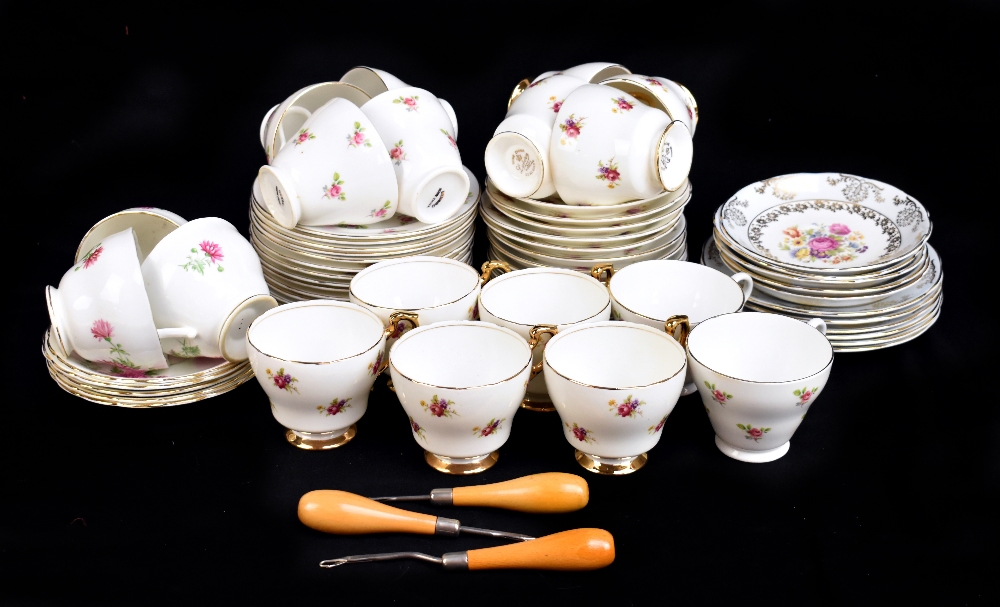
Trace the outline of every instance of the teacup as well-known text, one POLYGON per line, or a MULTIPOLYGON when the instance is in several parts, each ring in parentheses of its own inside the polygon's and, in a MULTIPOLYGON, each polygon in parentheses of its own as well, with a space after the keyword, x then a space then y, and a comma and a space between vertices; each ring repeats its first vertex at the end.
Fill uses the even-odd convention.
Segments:
POLYGON ((601 81, 600 84, 606 85, 628 93, 646 105, 662 110, 673 120, 678 120, 686 125, 693 137, 697 122, 697 105, 691 93, 682 85, 663 77, 652 77, 635 74, 623 74, 601 81))
POLYGON ((725 314, 705 320, 692 330, 688 338, 688 356, 692 374, 715 432, 717 447, 728 456, 742 461, 758 463, 776 460, 789 451, 791 437, 828 380, 833 361, 833 349, 825 334, 826 324, 820 319, 812 319, 807 323, 777 314, 743 312, 725 314))
POLYGON ((578 65, 567 69, 561 70, 561 74, 575 77, 590 83, 596 83, 615 76, 626 75, 632 73, 627 68, 619 64, 604 62, 594 62, 578 65))
POLYGON ((327 300, 314 300, 283 305, 267 312, 254 320, 246 334, 247 347, 250 363, 259 382, 270 400, 272 415, 286 430, 285 437, 292 445, 307 450, 324 450, 336 448, 349 442, 356 435, 356 422, 365 414, 369 394, 376 379, 387 363, 385 341, 396 322, 405 321, 416 324, 416 316, 395 313, 388 328, 372 311, 352 303, 327 300))
POLYGON ((446 111, 429 91, 413 87, 404 87, 380 94, 361 107, 386 143, 399 186, 399 212, 414 217, 425 223, 438 223, 452 216, 465 200, 469 190, 469 180, 462 167, 460 154, 454 138, 455 132, 446 111))
MULTIPOLYGON (((608 291, 602 284, 593 278, 572 270, 553 268, 533 268, 510 272, 485 284, 479 297, 480 319, 512 330, 526 340, 530 340, 532 327, 539 325, 555 326, 560 331, 576 325, 609 320, 612 308, 608 291)), ((546 376, 539 374, 529 382, 522 407, 542 411, 554 411, 546 386, 546 376)), ((535 347, 533 363, 541 362, 543 348, 535 347)))
POLYGON ((349 101, 337 98, 317 111, 305 122, 294 143, 282 149, 269 165, 263 166, 259 172, 263 201, 274 218, 282 226, 289 229, 300 223, 306 225, 369 224, 389 219, 397 211, 398 191, 393 165, 383 141, 363 112, 349 101))
POLYGON ((161 240, 142 264, 141 270, 156 327, 174 327, 168 336, 161 333, 163 352, 182 357, 223 357, 234 363, 247 359, 245 333, 253 320, 278 304, 270 295, 257 254, 248 241, 228 222, 219 218, 209 217, 191 221, 176 229, 161 240))
POLYGON ((584 85, 573 91, 562 104, 556 120, 559 129, 553 129, 549 150, 553 181, 562 200, 569 204, 608 205, 653 197, 664 191, 675 191, 683 185, 690 169, 693 151, 690 131, 681 123, 671 120, 664 112, 644 105, 630 95, 603 85, 584 85))
MULTIPOLYGON (((662 260, 650 260, 632 264, 617 271, 611 265, 597 265, 592 270, 593 277, 606 280, 612 301, 612 318, 642 324, 662 330, 668 321, 680 315, 688 316, 690 328, 711 317, 741 310, 753 288, 753 279, 743 272, 729 276, 700 264, 682 261, 662 260)), ((683 395, 691 394, 697 390, 689 368, 683 395)))
POLYGON ((545 347, 543 366, 549 393, 561 419, 565 438, 576 450, 576 461, 586 469, 600 474, 621 475, 636 471, 646 463, 649 451, 659 442, 666 419, 676 404, 683 386, 687 363, 684 348, 675 340, 660 330, 629 322, 608 321, 574 326, 553 336, 545 347))
POLYGON ((153 207, 137 207, 123 210, 108 216, 96 223, 85 235, 78 247, 75 259, 77 263, 81 262, 97 248, 105 238, 129 228, 135 233, 139 249, 139 263, 143 261, 148 254, 162 238, 188 221, 173 212, 153 207))
POLYGON ((298 141, 303 124, 310 116, 332 100, 338 98, 344 99, 359 107, 372 97, 356 86, 341 82, 324 82, 302 88, 268 113, 262 134, 262 142, 268 162, 271 162, 286 144, 298 141))
POLYGON ((514 416, 523 398, 532 370, 531 348, 523 338, 511 330, 488 323, 467 321, 446 321, 412 330, 403 335, 392 348, 389 367, 396 393, 408 417, 414 439, 424 449, 426 462, 438 471, 454 474, 467 474, 481 472, 493 466, 499 457, 498 450, 509 438, 514 416))
MULTIPOLYGON (((351 84, 360 88, 373 97, 388 91, 403 88, 409 86, 398 78, 383 70, 363 66, 359 66, 350 70, 341 77, 341 82, 351 84)), ((458 132, 457 117, 450 103, 439 97, 437 99, 450 119, 453 129, 452 134, 456 142, 458 132)))
POLYGON ((63 275, 58 288, 46 286, 46 298, 56 346, 66 358, 74 352, 86 360, 105 362, 113 366, 113 372, 128 377, 144 377, 149 370, 165 369, 167 364, 163 354, 140 269, 138 244, 134 231, 128 228, 101 240, 72 268, 63 275))
POLYGON ((566 75, 555 75, 529 85, 512 103, 505 118, 497 128, 485 151, 485 166, 491 180, 501 192, 513 197, 525 197, 544 198, 556 193, 549 161, 548 151, 556 116, 565 98, 575 89, 587 83, 583 80, 566 75))

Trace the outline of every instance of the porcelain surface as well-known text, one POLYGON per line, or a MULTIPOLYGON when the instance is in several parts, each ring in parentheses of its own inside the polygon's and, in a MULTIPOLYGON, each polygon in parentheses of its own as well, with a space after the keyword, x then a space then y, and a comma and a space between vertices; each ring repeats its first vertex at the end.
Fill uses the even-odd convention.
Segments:
POLYGON ((75 258, 76 263, 80 262, 101 243, 103 239, 128 228, 133 228, 138 243, 140 263, 164 236, 186 222, 184 218, 170 211, 153 207, 136 207, 123 210, 108 216, 95 224, 86 234, 78 247, 75 258))
POLYGON ((631 95, 646 105, 659 109, 667 114, 673 120, 677 120, 684 124, 693 137, 697 122, 697 105, 687 89, 669 79, 657 76, 653 77, 635 74, 622 74, 604 80, 599 83, 615 88, 631 95))
POLYGON ((294 142, 304 122, 316 111, 332 100, 338 98, 344 99, 359 107, 368 101, 371 97, 360 89, 347 83, 335 82, 325 82, 304 87, 289 97, 269 113, 262 134, 262 142, 268 162, 274 159, 287 143, 294 142))

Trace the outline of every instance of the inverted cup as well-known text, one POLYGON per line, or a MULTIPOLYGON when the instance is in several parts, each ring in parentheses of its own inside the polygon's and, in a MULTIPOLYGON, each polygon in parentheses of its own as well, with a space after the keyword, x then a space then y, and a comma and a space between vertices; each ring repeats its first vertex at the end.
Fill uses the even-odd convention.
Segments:
POLYGON ((697 105, 689 90, 677 83, 664 77, 651 77, 635 74, 622 74, 604 80, 600 83, 628 93, 645 104, 663 111, 673 120, 677 120, 684 123, 693 137, 697 122, 697 105))
POLYGON ((105 238, 128 228, 132 228, 138 244, 140 264, 162 238, 187 221, 173 212, 153 207, 136 207, 123 210, 108 216, 98 222, 86 233, 78 247, 75 260, 78 263, 82 261, 96 249, 105 238))

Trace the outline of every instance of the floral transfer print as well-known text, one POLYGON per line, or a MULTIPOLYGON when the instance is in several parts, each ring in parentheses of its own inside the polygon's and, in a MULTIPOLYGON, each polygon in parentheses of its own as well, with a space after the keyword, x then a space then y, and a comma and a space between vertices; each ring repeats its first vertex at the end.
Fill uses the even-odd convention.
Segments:
POLYGON ((852 231, 846 224, 834 223, 828 226, 824 224, 814 224, 804 228, 795 225, 782 230, 784 237, 778 245, 780 250, 789 252, 792 257, 800 261, 810 262, 817 261, 833 265, 852 260, 869 249, 864 243, 864 235, 857 231, 852 231))
POLYGON ((660 88, 664 88, 662 84, 659 80, 651 78, 645 78, 644 80, 649 84, 653 86, 659 86, 660 88))
POLYGON ((416 218, 408 215, 402 214, 397 214, 396 217, 399 221, 401 225, 407 225, 411 223, 418 221, 416 218))
POLYGON ((801 389, 796 389, 792 394, 800 399, 794 404, 797 406, 805 406, 818 392, 819 388, 815 387, 810 390, 805 386, 801 389))
POLYGON ((488 423, 481 427, 477 426, 472 429, 473 434, 479 438, 489 436, 496 432, 497 430, 502 429, 502 424, 506 418, 502 418, 499 420, 493 418, 488 423))
POLYGON ((658 423, 648 428, 648 434, 654 434, 661 431, 667 419, 668 415, 665 415, 658 423))
POLYGON ((349 224, 345 222, 339 222, 336 227, 346 228, 351 229, 367 229, 368 227, 367 225, 355 224, 349 224))
POLYGON ((558 100, 556 96, 551 96, 548 100, 548 106, 553 112, 558 113, 561 107, 563 102, 562 100, 558 100))
POLYGON ((627 101, 624 96, 620 96, 616 98, 611 98, 613 104, 612 113, 623 113, 633 110, 634 105, 627 101))
POLYGON ((454 138, 449 134, 447 130, 443 129, 440 129, 440 132, 445 135, 448 140, 450 145, 455 149, 457 149, 457 144, 454 138))
POLYGON ((614 162, 614 157, 612 157, 605 166, 603 161, 599 161, 599 167, 596 179, 607 182, 607 186, 609 189, 613 189, 619 185, 621 177, 618 168, 618 164, 614 162))
POLYGON ((85 269, 90 268, 99 258, 103 252, 103 248, 99 242, 98 244, 85 254, 80 264, 75 267, 73 271, 77 271, 82 268, 85 269))
POLYGON ((571 427, 569 423, 565 423, 566 427, 570 428, 575 438, 580 441, 589 444, 596 443, 597 441, 596 437, 594 437, 592 433, 584 428, 579 426, 574 422, 571 427))
POLYGON ((479 311, 478 300, 476 300, 473 305, 469 307, 468 314, 470 320, 479 320, 479 311))
POLYGON ((445 417, 460 416, 457 412, 450 408, 455 405, 454 401, 450 401, 443 398, 439 399, 437 394, 433 394, 430 404, 423 400, 420 401, 421 407, 435 417, 445 417))
POLYGON ((390 158, 395 166, 400 166, 403 160, 407 160, 406 152, 403 149, 403 140, 399 140, 389 151, 390 158))
POLYGON ((98 319, 92 324, 91 331, 93 337, 98 340, 107 342, 110 346, 110 360, 98 361, 111 366, 110 373, 116 376, 127 378, 140 378, 154 375, 158 372, 154 370, 144 370, 130 360, 129 354, 120 343, 116 343, 112 340, 114 329, 110 322, 103 319, 98 319))
POLYGON ((759 428, 753 427, 749 424, 737 424, 738 427, 746 433, 745 439, 749 440, 753 440, 758 443, 764 434, 769 432, 772 428, 759 428))
POLYGON ((309 140, 315 139, 317 137, 308 131, 308 129, 302 129, 298 134, 295 139, 295 145, 297 146, 309 140))
POLYGON ((352 406, 348 403, 353 398, 342 399, 334 398, 327 407, 317 405, 317 410, 329 417, 335 415, 341 412, 345 409, 352 406))
POLYGON ((560 145, 566 145, 573 142, 579 137, 580 133, 584 126, 585 116, 577 119, 573 113, 566 120, 558 125, 563 135, 560 141, 560 145))
POLYGON ((347 139, 350 147, 355 148, 362 146, 371 148, 373 146, 364 133, 366 129, 361 126, 360 122, 354 122, 354 128, 353 133, 347 135, 347 139))
POLYGON ((381 370, 382 365, 384 357, 384 350, 379 350, 378 354, 376 358, 373 362, 368 365, 368 370, 369 374, 373 376, 377 376, 381 370))
POLYGON ((426 440, 425 432, 423 428, 414 420, 412 416, 409 416, 409 421, 412 431, 417 438, 422 440, 426 440))
POLYGON ((407 111, 418 111, 418 103, 419 96, 415 95, 411 96, 401 96, 393 100, 393 104, 399 104, 404 105, 407 111))
POLYGON ((173 348, 169 353, 170 355, 183 358, 192 358, 201 356, 200 347, 196 345, 192 345, 187 342, 187 338, 182 338, 180 341, 180 352, 173 348))
POLYGON ((369 216, 376 218, 382 218, 386 216, 392 207, 391 202, 387 200, 381 208, 373 209, 369 216))
POLYGON ((331 184, 322 186, 323 192, 324 192, 323 197, 327 199, 335 199, 345 201, 346 199, 346 194, 343 187, 344 182, 338 172, 334 172, 331 184))
POLYGON ((224 255, 220 246, 213 242, 206 240, 200 243, 198 248, 191 248, 188 257, 188 262, 179 266, 188 271, 195 271, 204 276, 205 270, 215 265, 218 272, 223 272, 224 268, 219 263, 224 259, 224 255))
POLYGON ((297 378, 292 377, 290 374, 286 374, 282 366, 276 373, 272 373, 271 369, 266 369, 267 374, 277 388, 292 393, 299 393, 298 389, 293 384, 298 382, 297 378))
POLYGON ((715 384, 705 381, 704 384, 711 392, 711 396, 713 400, 723 406, 727 404, 729 400, 734 396, 716 388, 715 384))
POLYGON ((609 410, 618 417, 629 418, 633 418, 637 415, 641 416, 642 414, 639 408, 646 403, 633 398, 630 393, 620 404, 614 398, 608 401, 609 410))
POLYGON ((613 307, 612 306, 611 315, 611 320, 619 321, 623 319, 620 312, 617 308, 613 307))

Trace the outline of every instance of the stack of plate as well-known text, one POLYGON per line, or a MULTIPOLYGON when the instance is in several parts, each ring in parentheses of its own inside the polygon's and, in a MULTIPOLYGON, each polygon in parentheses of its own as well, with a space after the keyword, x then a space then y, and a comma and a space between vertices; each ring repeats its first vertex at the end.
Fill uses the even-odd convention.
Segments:
POLYGON ((674 193, 667 192, 650 199, 606 206, 580 206, 523 198, 511 198, 502 193, 488 180, 480 211, 487 226, 487 235, 490 243, 489 258, 508 262, 515 269, 548 266, 589 272, 595 264, 613 264, 617 269, 639 261, 654 259, 687 259, 686 225, 683 210, 691 197, 691 187, 688 181, 674 193))
POLYGON ((913 339, 931 327, 940 315, 943 277, 940 258, 927 241, 932 230, 929 215, 920 203, 890 185, 849 175, 825 174, 795 174, 769 179, 744 188, 716 211, 714 236, 702 250, 702 263, 728 273, 745 272, 754 279, 754 290, 745 307, 752 310, 778 313, 804 319, 819 317, 828 324, 827 335, 838 352, 872 350, 897 345, 913 339))
POLYGON ((101 404, 134 408, 148 408, 187 404, 222 394, 232 390, 254 376, 248 361, 232 363, 222 359, 204 358, 183 358, 167 356, 169 367, 163 370, 134 373, 110 364, 89 362, 74 354, 67 358, 61 355, 50 341, 50 332, 46 332, 42 349, 50 375, 62 389, 74 395, 89 401, 101 404))
POLYGON ((401 214, 373 225, 303 226, 287 229, 275 222, 264 205, 256 182, 251 200, 250 221, 251 241, 259 256, 272 295, 281 303, 317 299, 348 300, 349 285, 354 275, 369 266, 383 260, 415 255, 440 256, 471 263, 477 203, 480 196, 480 186, 471 172, 465 169, 470 181, 470 191, 464 203, 452 217, 438 224, 425 224, 401 214))

